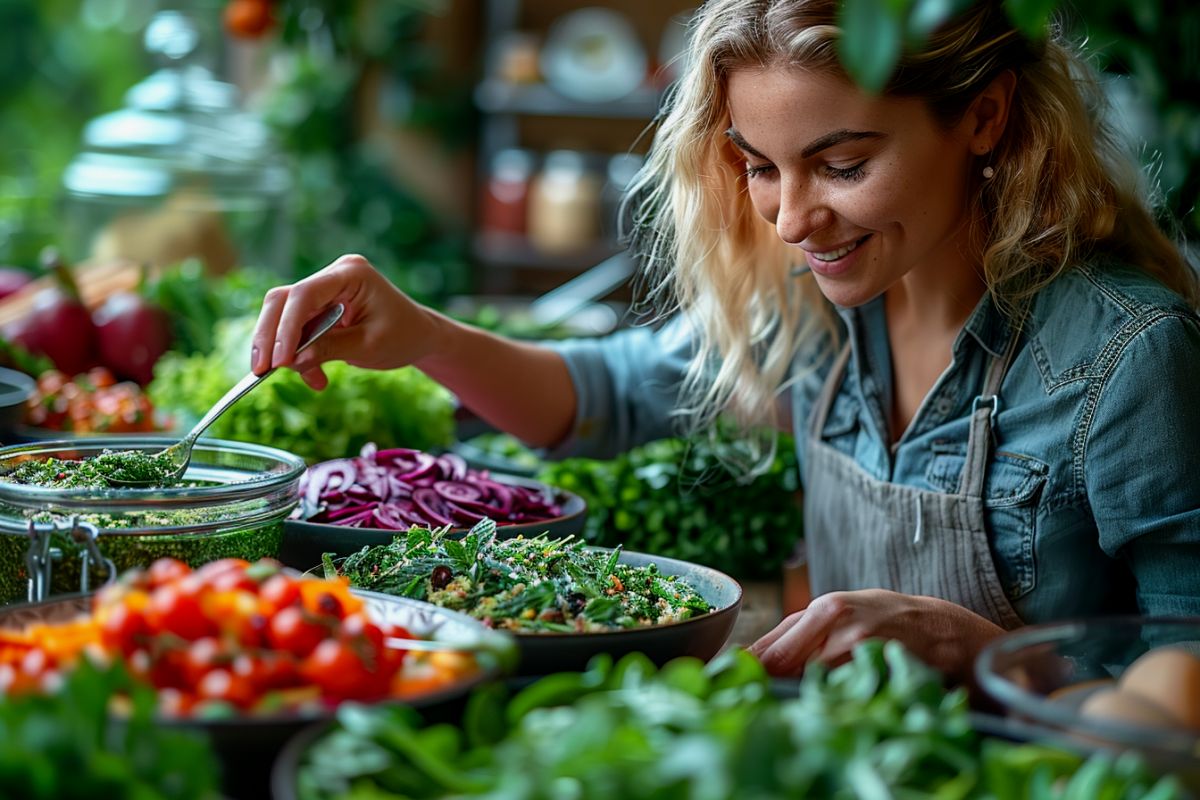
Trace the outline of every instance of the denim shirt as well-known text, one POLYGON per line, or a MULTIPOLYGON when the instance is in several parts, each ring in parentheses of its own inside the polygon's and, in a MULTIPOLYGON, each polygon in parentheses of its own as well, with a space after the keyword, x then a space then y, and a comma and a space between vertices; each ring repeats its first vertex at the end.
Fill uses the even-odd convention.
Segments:
MULTIPOLYGON (((1035 296, 1014 360, 1002 384, 985 487, 985 519, 998 574, 1018 614, 1029 623, 1104 613, 1200 614, 1200 320, 1179 297, 1142 273, 1122 268, 1082 266, 1067 273, 1035 296)), ((892 445, 887 422, 892 400, 892 369, 882 297, 858 308, 838 310, 853 351, 821 436, 876 479, 951 493, 957 492, 965 456, 970 408, 981 388, 989 357, 1002 353, 1013 333, 986 294, 968 319, 953 345, 952 361, 925 398, 904 434, 892 445)), ((576 340, 553 345, 566 360, 579 400, 573 434, 553 455, 577 454, 606 457, 644 441, 677 433, 677 391, 691 351, 686 326, 674 322, 657 332, 636 328, 599 340, 576 340)), ((789 402, 801 460, 805 426, 834 355, 825 347, 818 361, 800 356, 789 402)))

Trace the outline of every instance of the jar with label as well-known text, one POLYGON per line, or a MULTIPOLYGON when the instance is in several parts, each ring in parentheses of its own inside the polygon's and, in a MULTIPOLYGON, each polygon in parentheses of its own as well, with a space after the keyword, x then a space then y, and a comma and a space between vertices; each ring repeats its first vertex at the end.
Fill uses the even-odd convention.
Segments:
POLYGON ((584 155, 576 151, 558 150, 547 154, 542 171, 536 177, 531 188, 528 221, 528 236, 533 245, 544 252, 557 253, 582 249, 595 242, 599 234, 601 179, 588 168, 584 155))
POLYGON ((533 155, 528 151, 515 148, 509 148, 500 151, 494 156, 487 183, 484 188, 480 227, 486 233, 495 233, 525 235, 529 191, 534 165, 533 155))

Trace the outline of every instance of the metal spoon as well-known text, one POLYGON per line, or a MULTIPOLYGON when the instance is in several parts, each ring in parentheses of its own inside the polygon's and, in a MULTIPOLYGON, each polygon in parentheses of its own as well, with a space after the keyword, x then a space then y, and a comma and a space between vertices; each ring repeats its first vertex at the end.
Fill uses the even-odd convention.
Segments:
MULTIPOLYGON (((183 439, 150 457, 166 463, 168 469, 163 481, 173 481, 182 476, 189 464, 193 448, 200 435, 231 406, 274 372, 274 367, 260 376, 250 372, 229 390, 200 420, 183 439)), ((297 354, 303 351, 334 326, 344 314, 345 307, 338 303, 307 323, 303 328, 297 354)), ((124 479, 109 475, 106 479, 111 486, 136 488, 156 485, 156 481, 124 479)))

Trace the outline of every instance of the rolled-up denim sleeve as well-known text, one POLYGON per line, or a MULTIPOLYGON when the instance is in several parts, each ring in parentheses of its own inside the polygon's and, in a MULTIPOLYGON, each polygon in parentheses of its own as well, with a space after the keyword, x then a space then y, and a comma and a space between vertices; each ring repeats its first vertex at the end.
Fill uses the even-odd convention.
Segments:
POLYGON ((1126 559, 1137 581, 1137 599, 1142 613, 1167 615, 1200 614, 1200 325, 1191 317, 1165 316, 1146 327, 1132 338, 1105 380, 1096 399, 1083 462, 1087 496, 1095 518, 1102 548, 1111 556, 1126 559))
POLYGON ((547 344, 564 358, 578 398, 574 427, 566 439, 546 454, 550 458, 577 456, 608 458, 639 444, 679 433, 679 419, 676 413, 680 387, 693 351, 688 325, 678 317, 657 330, 641 327, 621 331, 603 338, 569 340, 547 344))

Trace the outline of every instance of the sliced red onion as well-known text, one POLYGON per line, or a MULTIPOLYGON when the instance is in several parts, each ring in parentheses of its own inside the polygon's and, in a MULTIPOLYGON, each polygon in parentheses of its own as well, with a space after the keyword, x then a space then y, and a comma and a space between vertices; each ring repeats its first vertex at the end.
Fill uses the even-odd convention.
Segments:
POLYGON ((417 508, 438 525, 447 525, 452 524, 448 507, 443 499, 430 487, 421 487, 413 492, 413 500, 417 508))
POLYGON ((434 490, 445 499, 451 501, 479 501, 483 496, 483 492, 477 487, 464 482, 443 480, 433 483, 434 490))
POLYGON ((545 520, 559 515, 562 511, 545 493, 522 486, 501 483, 490 477, 486 471, 471 470, 457 454, 433 455, 419 451, 402 448, 377 449, 367 444, 358 457, 333 460, 312 466, 301 479, 301 491, 310 515, 308 520, 339 525, 400 529, 413 525, 434 527, 447 525, 467 526, 486 516, 500 525, 545 520))

